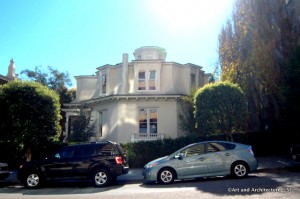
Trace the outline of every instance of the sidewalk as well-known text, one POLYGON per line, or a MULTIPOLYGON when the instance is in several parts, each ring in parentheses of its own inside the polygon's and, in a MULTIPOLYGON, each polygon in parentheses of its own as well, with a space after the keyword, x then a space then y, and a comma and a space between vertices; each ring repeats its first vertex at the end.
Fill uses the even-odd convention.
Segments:
MULTIPOLYGON (((268 157, 256 157, 256 158, 258 161, 258 171, 265 170, 273 169, 277 169, 295 166, 300 166, 300 162, 296 162, 291 159, 290 157, 284 156, 270 156, 268 157)), ((128 174, 119 176, 118 179, 118 180, 123 181, 141 181, 143 180, 142 171, 144 169, 140 168, 134 168, 130 169, 128 174)))

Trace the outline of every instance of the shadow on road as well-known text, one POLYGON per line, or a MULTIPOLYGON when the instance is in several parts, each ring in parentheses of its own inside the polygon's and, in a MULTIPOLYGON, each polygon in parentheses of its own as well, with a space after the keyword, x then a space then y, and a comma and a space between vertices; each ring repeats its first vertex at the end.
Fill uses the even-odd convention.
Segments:
POLYGON ((276 177, 276 173, 274 173, 272 178, 265 176, 260 176, 256 174, 250 174, 247 178, 239 179, 234 179, 230 177, 223 177, 205 178, 192 180, 180 181, 176 181, 170 185, 163 185, 155 183, 149 184, 142 184, 141 187, 154 189, 159 188, 194 188, 199 191, 221 196, 226 196, 245 195, 245 196, 257 194, 262 194, 268 192, 280 192, 287 191, 288 185, 293 182, 300 183, 300 178, 295 176, 289 177, 284 180, 274 180, 273 177, 277 178, 276 177))
POLYGON ((27 189, 22 185, 18 182, 14 182, 0 181, 0 193, 11 194, 16 194, 16 193, 24 195, 59 195, 80 194, 85 194, 96 193, 105 192, 114 189, 118 189, 124 186, 123 184, 115 184, 108 187, 101 188, 93 187, 92 183, 88 181, 67 181, 47 182, 43 187, 36 189, 27 189))

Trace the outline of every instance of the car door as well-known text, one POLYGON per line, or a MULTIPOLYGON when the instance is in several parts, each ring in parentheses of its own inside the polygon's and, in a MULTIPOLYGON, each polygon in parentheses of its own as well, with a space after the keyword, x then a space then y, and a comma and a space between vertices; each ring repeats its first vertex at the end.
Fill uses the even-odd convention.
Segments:
POLYGON ((84 178, 87 177, 87 173, 88 173, 93 160, 93 157, 96 156, 97 148, 98 146, 98 148, 102 145, 89 144, 91 145, 86 145, 78 146, 75 152, 74 158, 73 161, 73 169, 74 177, 80 178, 84 178))
POLYGON ((75 149, 75 147, 65 147, 61 149, 61 150, 54 154, 52 158, 44 165, 45 171, 45 172, 49 178, 67 178, 71 176, 72 176, 73 171, 73 164, 72 159, 74 155, 75 149))
POLYGON ((209 142, 211 143, 207 143, 207 164, 209 173, 216 173, 230 171, 231 162, 233 155, 233 150, 229 150, 226 144, 227 143, 217 142, 209 142))
POLYGON ((178 176, 186 178, 190 177, 194 177, 198 176, 205 175, 208 171, 206 160, 207 158, 205 152, 205 144, 196 144, 182 150, 180 153, 180 158, 177 159, 177 168, 178 176))

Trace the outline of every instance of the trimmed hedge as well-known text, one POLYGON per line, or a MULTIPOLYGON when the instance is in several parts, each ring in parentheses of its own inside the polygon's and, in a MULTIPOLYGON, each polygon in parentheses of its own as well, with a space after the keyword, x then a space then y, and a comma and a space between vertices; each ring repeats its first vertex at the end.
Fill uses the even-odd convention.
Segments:
MULTIPOLYGON (((227 135, 215 135, 213 136, 194 136, 182 137, 175 139, 166 139, 154 141, 143 141, 131 143, 122 144, 122 147, 126 150, 128 157, 129 166, 132 168, 141 168, 147 163, 151 161, 160 157, 166 156, 187 145, 198 142, 212 140, 216 140, 227 141, 227 135)), ((237 133, 233 134, 233 138, 235 142, 251 145, 256 157, 257 156, 278 155, 286 155, 289 153, 289 149, 292 144, 299 142, 299 140, 295 140, 290 137, 279 132, 258 132, 254 133, 237 133)))

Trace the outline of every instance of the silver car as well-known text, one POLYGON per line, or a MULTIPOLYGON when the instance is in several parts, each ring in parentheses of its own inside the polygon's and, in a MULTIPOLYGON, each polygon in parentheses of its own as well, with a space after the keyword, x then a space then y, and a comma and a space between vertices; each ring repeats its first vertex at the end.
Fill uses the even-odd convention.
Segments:
POLYGON ((163 184, 170 184, 176 179, 180 180, 185 179, 190 179, 200 177, 222 176, 231 175, 240 178, 247 176, 249 172, 257 169, 258 163, 255 157, 251 146, 238 143, 219 141, 209 141, 205 142, 200 142, 189 145, 179 150, 168 156, 154 160, 146 164, 143 171, 144 181, 157 181, 163 184))

